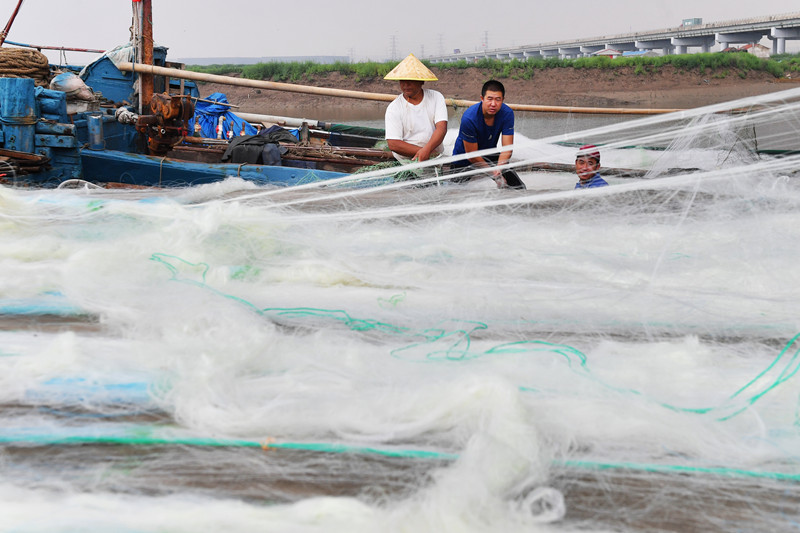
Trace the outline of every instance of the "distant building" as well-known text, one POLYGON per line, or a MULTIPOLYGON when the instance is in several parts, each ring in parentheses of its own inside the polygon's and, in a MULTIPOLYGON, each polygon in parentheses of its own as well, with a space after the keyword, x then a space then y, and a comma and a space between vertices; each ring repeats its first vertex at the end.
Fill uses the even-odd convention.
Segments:
POLYGON ((693 26, 702 25, 702 18, 688 18, 683 20, 681 24, 681 27, 686 27, 693 26))
POLYGON ((749 44, 739 47, 732 47, 730 46, 720 51, 723 52, 746 52, 754 55, 760 58, 769 58, 771 54, 771 50, 767 47, 763 45, 757 43, 755 44, 749 44))
POLYGON ((623 57, 656 57, 660 55, 656 52, 652 50, 639 50, 635 51, 623 51, 622 54, 623 57))
POLYGON ((619 57, 622 55, 622 51, 610 48, 605 48, 591 54, 594 56, 605 56, 613 58, 619 57))
POLYGON ((744 51, 751 54, 755 55, 757 57, 766 59, 770 57, 771 51, 769 47, 757 43, 755 44, 751 44, 745 45, 739 48, 738 51, 744 51))

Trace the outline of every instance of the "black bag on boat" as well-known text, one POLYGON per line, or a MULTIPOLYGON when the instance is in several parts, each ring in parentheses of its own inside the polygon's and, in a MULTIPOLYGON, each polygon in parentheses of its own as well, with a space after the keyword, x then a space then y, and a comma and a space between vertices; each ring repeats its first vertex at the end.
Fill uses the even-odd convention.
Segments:
POLYGON ((285 148, 281 149, 279 145, 270 139, 257 135, 250 136, 240 136, 232 139, 221 159, 222 162, 240 164, 240 163, 280 165, 280 153, 285 152, 285 148), (277 161, 274 159, 277 153, 277 161), (264 157, 266 151, 267 158, 264 157))
POLYGON ((258 133, 258 135, 267 139, 271 142, 278 143, 298 143, 299 139, 289 131, 282 127, 277 125, 274 125, 258 133))
POLYGON ((269 128, 256 135, 234 137, 221 158, 221 162, 275 165, 281 165, 281 154, 285 153, 286 149, 278 145, 282 142, 289 143, 297 143, 298 139, 288 131, 277 125, 269 128))

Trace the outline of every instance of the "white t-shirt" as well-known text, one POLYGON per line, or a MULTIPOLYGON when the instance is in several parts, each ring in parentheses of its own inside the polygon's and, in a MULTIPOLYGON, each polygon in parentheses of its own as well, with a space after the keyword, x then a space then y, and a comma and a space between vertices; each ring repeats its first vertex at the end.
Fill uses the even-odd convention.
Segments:
MULTIPOLYGON (((442 94, 435 90, 423 89, 423 100, 417 105, 409 103, 401 94, 388 105, 385 115, 385 127, 386 139, 401 140, 422 147, 429 141, 435 130, 435 123, 443 121, 447 122, 447 109, 445 100, 442 94)), ((444 150, 441 144, 432 152, 432 156, 441 154, 444 150)), ((395 158, 405 160, 410 159, 394 152, 395 158)))

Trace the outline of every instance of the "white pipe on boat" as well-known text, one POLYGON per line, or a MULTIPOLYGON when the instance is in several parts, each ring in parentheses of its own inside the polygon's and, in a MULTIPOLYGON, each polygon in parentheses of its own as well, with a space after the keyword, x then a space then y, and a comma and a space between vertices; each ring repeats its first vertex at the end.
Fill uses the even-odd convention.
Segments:
MULTIPOLYGON (((122 62, 116 65, 119 71, 134 72, 222 84, 301 93, 379 101, 390 102, 396 98, 398 94, 367 93, 369 92, 308 86, 261 80, 255 80, 231 77, 142 64, 135 64, 128 62, 122 62)), ((519 111, 584 113, 597 114, 630 114, 647 115, 668 113, 683 110, 679 109, 636 109, 556 106, 513 104, 507 104, 511 109, 519 111)), ((467 108, 478 101, 461 100, 446 98, 448 106, 467 108)))
POLYGON ((240 86, 321 95, 382 101, 390 102, 396 98, 396 94, 392 95, 349 90, 299 85, 261 80, 255 80, 187 71, 185 70, 126 62, 122 62, 116 65, 120 71, 134 72, 166 76, 174 78, 178 78, 240 86))
POLYGON ((252 123, 269 123, 292 127, 301 127, 305 123, 310 126, 315 127, 320 127, 319 121, 310 119, 286 117, 279 116, 238 112, 235 112, 236 115, 246 121, 252 123))

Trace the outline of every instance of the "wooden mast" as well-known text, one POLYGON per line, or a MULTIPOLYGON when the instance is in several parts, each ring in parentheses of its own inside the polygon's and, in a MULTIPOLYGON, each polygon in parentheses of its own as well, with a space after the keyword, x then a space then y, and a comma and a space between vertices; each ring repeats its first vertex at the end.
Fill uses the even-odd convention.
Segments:
MULTIPOLYGON (((142 38, 141 40, 142 52, 141 58, 142 64, 150 66, 154 65, 153 56, 153 49, 154 45, 152 19, 152 0, 140 0, 142 5, 142 21, 141 28, 142 38)), ((149 107, 154 91, 154 74, 147 72, 140 72, 140 112, 149 112, 149 107)))
POLYGON ((15 9, 5 27, 0 35, 0 46, 2 46, 9 32, 14 20, 15 19, 22 4, 24 0, 19 0, 15 9))

